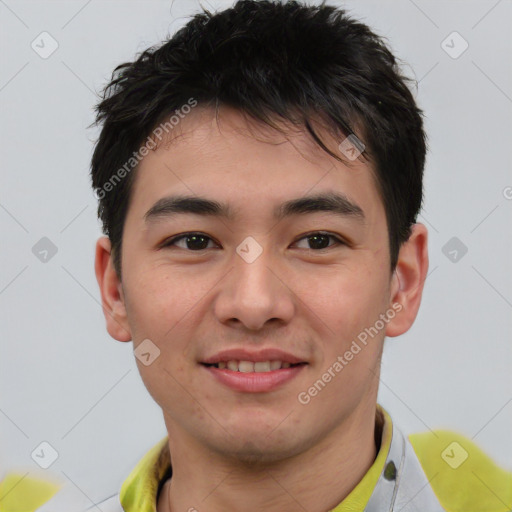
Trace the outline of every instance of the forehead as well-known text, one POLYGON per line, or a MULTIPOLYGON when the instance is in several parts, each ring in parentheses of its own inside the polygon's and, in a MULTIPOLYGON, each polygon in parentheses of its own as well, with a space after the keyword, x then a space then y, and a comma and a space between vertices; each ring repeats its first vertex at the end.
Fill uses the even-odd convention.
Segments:
MULTIPOLYGON (((301 157, 317 165, 330 167, 336 159, 329 155, 314 139, 303 125, 293 125, 288 121, 275 117, 270 120, 271 126, 229 106, 220 106, 217 110, 200 104, 187 115, 182 117, 177 124, 168 127, 160 138, 156 150, 152 152, 153 156, 161 155, 165 152, 177 147, 180 152, 193 148, 198 149, 202 153, 219 153, 228 148, 236 157, 236 146, 253 151, 252 156, 264 156, 260 153, 276 154, 296 150, 295 158, 301 157), (282 151, 271 146, 286 145, 282 151)), ((371 165, 364 165, 364 158, 360 157, 353 161, 347 158, 345 152, 340 149, 340 145, 347 137, 341 134, 335 136, 322 122, 320 116, 313 116, 312 123, 322 142, 331 152, 342 160, 345 167, 356 169, 368 168, 371 172, 371 165)), ((353 134, 347 140, 353 140, 353 134)))
POLYGON ((245 210, 269 207, 269 213, 274 217, 280 205, 290 199, 322 192, 341 193, 351 204, 365 204, 364 209, 373 210, 380 202, 375 185, 371 163, 361 158, 350 161, 340 153, 339 145, 341 141, 319 125, 315 127, 325 145, 335 154, 339 154, 346 162, 339 162, 322 149, 303 128, 280 123, 281 131, 243 115, 235 109, 221 107, 218 112, 198 106, 179 121, 159 144, 143 158, 137 170, 132 192, 132 207, 143 217, 159 201, 170 195, 214 197, 227 206, 232 217, 245 210))

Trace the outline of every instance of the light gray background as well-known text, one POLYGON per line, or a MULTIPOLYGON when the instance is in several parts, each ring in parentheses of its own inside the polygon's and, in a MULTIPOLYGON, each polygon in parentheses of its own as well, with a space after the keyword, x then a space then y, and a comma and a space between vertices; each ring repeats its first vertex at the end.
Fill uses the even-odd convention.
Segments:
MULTIPOLYGON (((0 223, 2 238, 0 292, 1 327, 0 382, 0 479, 9 471, 44 475, 29 455, 43 441, 49 442, 60 455, 48 471, 70 481, 78 500, 85 505, 113 493, 142 455, 166 434, 161 412, 141 383, 130 344, 115 342, 106 331, 93 267, 95 241, 101 234, 94 197, 89 183, 88 166, 97 129, 86 129, 93 120, 94 93, 102 88, 114 67, 175 31, 198 6, 195 0, 175 0, 170 14, 170 1, 26 1, 0 0, 1 36, 0 104, 2 156, 1 160, 0 223), (49 32, 60 46, 48 59, 42 59, 30 46, 43 30, 49 32), (59 248, 57 254, 44 264, 35 257, 31 248, 45 235, 59 248)), ((512 249, 512 200, 511 149, 512 80, 510 67, 512 1, 403 1, 349 1, 344 3, 351 13, 388 39, 394 53, 410 65, 404 69, 419 81, 417 99, 425 112, 430 144, 425 180, 426 202, 421 220, 429 229, 430 269, 418 318, 409 333, 386 341, 379 401, 406 433, 442 428, 456 430, 474 440, 500 464, 512 471, 512 339, 512 274, 510 264, 512 249), (470 44, 467 50, 455 60, 440 45, 455 30, 470 44), (468 248, 467 254, 454 263, 441 250, 455 236, 468 248)), ((231 2, 202 1, 204 6, 227 7, 231 2)))

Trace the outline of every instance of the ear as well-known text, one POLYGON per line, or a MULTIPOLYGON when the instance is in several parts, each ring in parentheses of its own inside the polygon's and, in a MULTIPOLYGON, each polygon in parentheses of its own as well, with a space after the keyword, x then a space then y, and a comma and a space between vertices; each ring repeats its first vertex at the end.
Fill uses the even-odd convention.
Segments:
POLYGON ((412 232, 408 240, 402 244, 399 253, 397 265, 391 280, 390 292, 390 304, 397 313, 394 318, 388 322, 385 333, 389 337, 399 336, 409 330, 416 318, 420 305, 429 263, 428 258, 428 233, 426 228, 423 224, 417 223, 412 226, 412 232))
POLYGON ((123 293, 122 289, 122 285, 113 266, 113 259, 111 253, 111 243, 109 237, 101 237, 96 241, 95 264, 95 270, 96 276, 101 293, 103 311, 106 321, 107 330, 112 337, 117 340, 122 342, 131 341, 131 334, 128 323, 123 293))

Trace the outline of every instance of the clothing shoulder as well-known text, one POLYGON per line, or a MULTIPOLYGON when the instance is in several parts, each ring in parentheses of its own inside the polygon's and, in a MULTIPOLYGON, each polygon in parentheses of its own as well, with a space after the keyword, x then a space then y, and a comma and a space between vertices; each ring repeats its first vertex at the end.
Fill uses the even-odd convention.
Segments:
POLYGON ((512 512, 512 473, 499 466, 473 441, 458 433, 447 430, 436 430, 428 432, 412 434, 408 436, 410 442, 435 494, 444 508, 449 512, 485 511, 490 512, 512 512))
POLYGON ((16 511, 31 512, 91 512, 99 509, 103 512, 123 512, 117 491, 110 493, 110 496, 103 499, 99 503, 93 504, 73 485, 60 479, 54 474, 32 476, 15 471, 6 474, 0 481, 0 511, 12 512, 16 511))

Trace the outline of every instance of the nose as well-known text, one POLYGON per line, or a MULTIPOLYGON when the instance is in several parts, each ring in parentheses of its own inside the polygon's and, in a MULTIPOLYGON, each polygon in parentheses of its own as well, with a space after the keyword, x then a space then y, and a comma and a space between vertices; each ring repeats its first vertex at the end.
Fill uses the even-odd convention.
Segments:
POLYGON ((219 322, 233 326, 237 324, 242 325, 249 330, 255 331, 263 329, 267 323, 276 322, 287 324, 291 320, 296 309, 296 297, 291 288, 291 278, 282 265, 278 265, 274 257, 265 249, 255 258, 246 258, 243 252, 234 255, 234 267, 225 277, 220 285, 220 292, 215 299, 214 312, 219 322))

